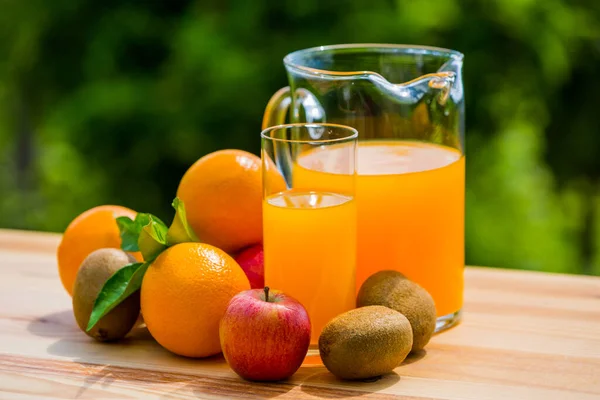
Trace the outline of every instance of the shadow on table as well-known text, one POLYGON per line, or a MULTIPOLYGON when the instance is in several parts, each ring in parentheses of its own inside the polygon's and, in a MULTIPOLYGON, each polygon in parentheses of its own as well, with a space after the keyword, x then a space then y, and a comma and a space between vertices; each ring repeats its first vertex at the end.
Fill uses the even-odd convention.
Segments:
MULTIPOLYGON (((249 382, 237 377, 218 377, 124 367, 106 363, 106 360, 114 356, 120 361, 124 361, 126 354, 122 351, 129 346, 140 347, 140 343, 147 342, 163 354, 159 357, 176 357, 191 363, 214 362, 225 362, 221 355, 196 361, 177 356, 161 348, 152 338, 146 328, 134 328, 128 336, 114 344, 97 342, 80 331, 75 321, 71 309, 39 317, 30 322, 27 328, 33 335, 58 339, 47 347, 48 354, 69 359, 78 364, 77 372, 84 376, 84 380, 75 397, 79 398, 89 389, 97 386, 106 389, 116 382, 137 382, 150 392, 157 391, 161 399, 178 398, 189 396, 204 398, 209 394, 223 397, 272 398, 283 395, 294 389, 315 397, 325 398, 357 397, 381 390, 398 382, 401 378, 395 373, 386 375, 376 380, 367 382, 350 382, 338 380, 322 366, 310 367, 310 373, 303 379, 300 385, 285 381, 269 383, 249 382), (343 388, 325 387, 326 384, 339 386, 342 382, 350 387, 343 388)), ((425 356, 426 351, 408 357, 404 364, 413 362, 425 356)), ((153 350, 143 345, 144 352, 153 350)))
MULTIPOLYGON (((105 390, 112 385, 125 386, 124 391, 133 390, 142 391, 150 397, 164 400, 169 399, 192 398, 204 399, 208 397, 229 398, 252 398, 256 399, 273 398, 285 394, 297 386, 291 383, 285 382, 264 383, 258 382, 249 382, 237 377, 201 375, 187 373, 142 369, 112 365, 91 365, 87 363, 80 363, 86 370, 84 381, 75 398, 79 398, 89 389, 99 386, 105 390), (134 382, 138 389, 132 389, 128 382, 134 382)), ((196 360, 185 359, 194 363, 219 362, 224 362, 224 357, 220 355, 196 360)), ((169 353, 172 357, 186 359, 181 357, 169 353)))
POLYGON ((298 386, 292 383, 284 381, 278 382, 252 382, 246 381, 240 378, 234 378, 224 383, 219 379, 219 388, 217 392, 211 386, 204 386, 195 382, 190 386, 193 386, 193 394, 198 398, 203 399, 207 398, 207 394, 217 394, 219 397, 226 398, 262 399, 267 398, 275 398, 286 394, 298 386))
MULTIPOLYGON (((141 341, 154 341, 146 328, 135 328, 124 338, 118 341, 105 343, 97 342, 80 331, 71 314, 71 324, 65 328, 62 334, 62 338, 54 342, 47 347, 48 354, 71 359, 76 364, 84 377, 83 383, 74 398, 79 398, 89 389, 99 385, 103 389, 107 389, 116 381, 139 381, 138 369, 118 366, 106 363, 104 359, 109 352, 122 351, 125 347, 137 344, 141 341), (106 347, 106 356, 104 352, 106 347)), ((44 324, 45 317, 41 317, 36 323, 44 324)), ((37 328, 33 326, 30 331, 37 328)), ((153 373, 149 371, 145 375, 153 373)))
POLYGON ((94 368, 93 372, 89 371, 88 367, 86 375, 82 385, 74 397, 77 398, 81 397, 88 389, 90 389, 99 383, 102 389, 108 389, 111 385, 117 378, 115 372, 115 367, 108 365, 100 366, 102 365, 95 365, 91 368, 94 368))
MULTIPOLYGON (((305 393, 316 397, 329 398, 357 397, 380 391, 394 385, 402 378, 395 372, 372 379, 363 381, 345 381, 337 378, 327 371, 325 367, 319 367, 314 369, 315 372, 311 374, 306 378, 301 386, 301 390, 305 393), (325 388, 323 384, 335 385, 343 384, 347 387, 343 389, 338 389, 330 386, 325 388)), ((409 354, 400 366, 411 364, 422 359, 428 354, 425 349, 409 354)))
POLYGON ((31 321, 27 326, 27 330, 34 335, 44 337, 51 337, 62 338, 70 336, 76 333, 80 332, 78 328, 71 310, 65 310, 38 317, 31 321))
POLYGON ((194 397, 202 398, 216 394, 225 398, 238 397, 271 398, 285 394, 295 387, 292 383, 280 382, 271 384, 261 383, 250 383, 232 375, 216 377, 204 375, 196 375, 184 372, 164 372, 155 366, 165 362, 167 366, 177 359, 175 365, 182 366, 189 370, 203 363, 225 363, 222 355, 196 360, 174 355, 158 345, 145 327, 134 328, 124 339, 111 343, 97 342, 83 333, 78 327, 70 310, 39 317, 30 322, 27 328, 33 335, 57 339, 48 345, 46 352, 51 355, 74 362, 73 367, 66 368, 65 372, 78 375, 84 380, 78 386, 75 398, 88 396, 87 390, 96 388, 105 390, 112 386, 113 390, 127 392, 133 389, 126 382, 134 382, 151 396, 163 399, 194 397), (146 369, 124 366, 133 363, 146 365, 146 369))
POLYGON ((426 356, 427 352, 424 348, 413 353, 410 353, 406 358, 401 364, 401 366, 411 364, 420 360, 426 356))
POLYGON ((48 354, 63 357, 73 358, 77 361, 92 363, 94 362, 95 355, 102 355, 102 350, 105 346, 108 351, 122 350, 129 346, 139 346, 141 341, 146 341, 158 346, 146 328, 135 328, 124 338, 117 341, 109 342, 99 342, 86 335, 77 328, 70 332, 66 332, 65 336, 49 345, 47 349, 48 354))
MULTIPOLYGON (((83 384, 77 393, 76 398, 81 396, 88 388, 100 383, 102 388, 109 387, 116 377, 123 377, 123 372, 126 368, 117 367, 107 364, 101 359, 104 352, 103 347, 107 345, 107 350, 113 351, 117 350, 112 343, 103 343, 97 342, 83 333, 78 327, 71 309, 36 317, 27 326, 27 330, 35 336, 58 339, 49 345, 46 349, 47 353, 51 355, 69 359, 78 365, 77 371, 85 376, 83 384)), ((143 340, 153 341, 148 331, 137 326, 123 339, 116 342, 120 349, 143 340)))
POLYGON ((186 379, 181 381, 182 385, 171 391, 163 391, 159 399, 165 399, 195 397, 200 399, 213 398, 233 398, 256 399, 275 398, 286 394, 297 386, 292 383, 288 383, 284 381, 267 383, 245 381, 240 378, 216 378, 204 376, 196 376, 192 380, 186 379))
POLYGON ((220 355, 196 360, 178 356, 169 352, 156 344, 146 329, 139 329, 120 341, 113 343, 99 343, 86 336, 79 341, 68 339, 61 339, 51 344, 47 350, 49 354, 71 358, 79 375, 83 378, 75 398, 90 396, 86 391, 93 388, 107 390, 112 386, 111 392, 120 393, 126 398, 132 390, 147 392, 148 397, 164 399, 193 397, 206 398, 207 393, 220 393, 230 386, 229 380, 235 381, 231 378, 221 378, 167 370, 160 368, 161 362, 165 361, 165 365, 172 365, 173 360, 181 360, 180 367, 191 366, 185 369, 190 370, 195 364, 206 363, 225 363, 224 358, 220 355), (133 353, 127 352, 125 347, 130 345, 139 348, 133 353))
POLYGON ((302 392, 315 397, 331 399, 339 398, 358 397, 368 395, 377 392, 394 385, 402 379, 397 373, 393 372, 382 376, 367 380, 361 381, 349 381, 338 379, 322 367, 320 370, 308 376, 300 386, 302 392), (339 386, 341 384, 345 385, 345 388, 326 386, 324 384, 339 386))

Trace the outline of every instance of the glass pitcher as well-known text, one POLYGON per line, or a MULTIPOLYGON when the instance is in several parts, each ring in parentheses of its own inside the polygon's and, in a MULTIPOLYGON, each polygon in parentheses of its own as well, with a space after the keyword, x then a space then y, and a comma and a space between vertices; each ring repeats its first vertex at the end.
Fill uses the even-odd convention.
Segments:
MULTIPOLYGON (((356 188, 358 243, 356 280, 358 289, 369 276, 380 270, 396 270, 423 286, 434 297, 438 318, 437 331, 458 323, 463 302, 465 160, 464 153, 464 97, 461 72, 463 55, 455 51, 430 47, 374 44, 324 46, 297 51, 286 56, 284 62, 290 85, 278 91, 267 104, 262 128, 289 122, 335 123, 355 127, 359 133, 356 188)), ((332 173, 332 163, 339 162, 340 156, 333 145, 323 149, 316 148, 295 158, 298 168, 294 172, 294 185, 331 190, 335 190, 346 176, 332 173)))

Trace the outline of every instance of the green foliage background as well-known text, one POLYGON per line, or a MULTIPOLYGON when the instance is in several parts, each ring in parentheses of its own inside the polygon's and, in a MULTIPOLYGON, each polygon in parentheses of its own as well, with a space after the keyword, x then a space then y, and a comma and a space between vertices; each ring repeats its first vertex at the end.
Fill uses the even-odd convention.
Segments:
POLYGON ((328 2, 322 0, 286 1, 204 1, 176 0, 157 2, 66 0, 7 1, 1 2, 0 23, 0 149, 0 227, 61 231, 79 212, 99 204, 114 203, 166 217, 180 177, 197 158, 216 149, 232 147, 258 152, 262 112, 271 94, 286 83, 282 57, 293 50, 325 44, 363 42, 416 43, 457 49, 465 54, 465 86, 467 100, 467 262, 473 264, 563 272, 600 274, 600 119, 598 113, 600 86, 600 2, 593 0, 424 0, 328 2))

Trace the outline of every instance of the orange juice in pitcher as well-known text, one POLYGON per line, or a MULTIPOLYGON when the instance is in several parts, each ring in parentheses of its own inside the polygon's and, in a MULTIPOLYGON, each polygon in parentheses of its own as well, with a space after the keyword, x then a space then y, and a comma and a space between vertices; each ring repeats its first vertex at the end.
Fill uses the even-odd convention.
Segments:
MULTIPOLYGON (((464 158, 460 152, 450 148, 426 143, 405 141, 367 141, 358 143, 356 190, 356 200, 359 211, 357 224, 358 240, 358 259, 357 282, 358 286, 372 274, 380 270, 397 269, 426 288, 436 301, 437 313, 441 316, 453 313, 462 306, 464 254, 462 245, 464 224, 464 158)), ((316 150, 300 157, 294 175, 297 186, 310 185, 315 188, 328 189, 338 186, 336 180, 345 179, 340 175, 319 171, 335 148, 324 150, 316 150)))
MULTIPOLYGON (((284 58, 290 86, 277 92, 268 104, 263 122, 263 127, 281 124, 288 115, 291 122, 321 123, 332 122, 352 127, 358 130, 357 171, 355 197, 357 212, 357 290, 367 277, 380 270, 397 270, 424 287, 433 296, 438 314, 437 331, 449 327, 459 321, 463 300, 465 161, 464 150, 464 97, 461 74, 463 55, 456 51, 431 47, 376 44, 351 44, 345 45, 325 46, 293 52, 284 58)), ((349 177, 335 172, 335 163, 341 161, 334 145, 327 148, 314 148, 298 157, 294 169, 295 184, 299 186, 310 185, 312 190, 329 191, 345 185, 349 177)))

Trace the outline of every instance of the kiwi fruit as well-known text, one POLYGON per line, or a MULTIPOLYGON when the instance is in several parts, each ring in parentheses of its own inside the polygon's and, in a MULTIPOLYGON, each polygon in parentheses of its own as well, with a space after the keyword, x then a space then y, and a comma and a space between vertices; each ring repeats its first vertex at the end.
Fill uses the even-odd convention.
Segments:
POLYGON ((436 327, 436 308, 432 297, 426 290, 397 271, 385 270, 373 274, 362 284, 357 297, 357 307, 377 305, 388 307, 401 313, 408 319, 412 327, 413 339, 412 352, 423 349, 428 343, 436 327))
POLYGON ((132 256, 119 249, 107 248, 97 250, 89 254, 82 263, 78 271, 74 285, 72 301, 74 315, 78 325, 82 331, 91 337, 99 341, 110 341, 122 338, 129 332, 136 322, 140 314, 140 298, 139 291, 131 295, 102 318, 98 322, 90 331, 86 331, 90 316, 96 299, 105 282, 118 270, 131 263, 137 262, 132 256))
POLYGON ((319 338, 319 354, 326 368, 336 376, 343 379, 354 380, 373 378, 392 371, 406 358, 412 347, 412 331, 409 321, 400 313, 389 308, 381 306, 369 306, 348 311, 336 317, 325 326, 319 338))

